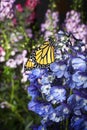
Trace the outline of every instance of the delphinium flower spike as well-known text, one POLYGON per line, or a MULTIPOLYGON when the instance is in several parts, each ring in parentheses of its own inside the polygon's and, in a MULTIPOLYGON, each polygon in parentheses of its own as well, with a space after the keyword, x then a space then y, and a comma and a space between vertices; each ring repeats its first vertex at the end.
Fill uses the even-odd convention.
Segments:
POLYGON ((77 130, 79 127, 79 130, 86 130, 87 126, 86 124, 87 116, 86 117, 87 109, 87 94, 86 96, 87 90, 87 56, 85 51, 83 52, 80 47, 80 40, 73 39, 74 37, 67 36, 66 33, 59 33, 58 31, 58 40, 56 43, 57 45, 55 49, 56 57, 55 55, 55 60, 54 62, 50 64, 49 69, 45 67, 43 68, 34 68, 30 71, 29 69, 28 78, 30 81, 30 85, 28 88, 28 92, 32 98, 28 105, 29 110, 33 111, 41 117, 41 126, 37 127, 37 130, 41 129, 48 130, 54 129, 55 125, 57 130, 68 129, 73 130, 73 129, 77 130), (83 125, 80 124, 84 121, 83 125), (70 44, 73 42, 74 42, 74 44, 70 44), (76 46, 75 43, 76 43, 78 44, 76 46), (68 46, 66 45, 69 44, 68 46), (59 55, 60 52, 60 57, 59 55))

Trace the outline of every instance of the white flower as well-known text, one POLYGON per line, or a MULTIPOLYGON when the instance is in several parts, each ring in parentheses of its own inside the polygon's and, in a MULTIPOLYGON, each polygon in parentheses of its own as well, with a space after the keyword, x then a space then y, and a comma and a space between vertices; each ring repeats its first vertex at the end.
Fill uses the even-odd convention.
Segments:
POLYGON ((27 54, 27 50, 23 50, 22 53, 23 56, 25 57, 27 54))
POLYGON ((16 68, 16 63, 14 59, 10 59, 6 62, 6 66, 9 66, 11 68, 16 68))
POLYGON ((21 82, 23 83, 27 81, 28 75, 27 76, 24 72, 23 74, 23 78, 22 76, 21 82))
POLYGON ((10 41, 13 42, 17 42, 22 39, 23 39, 23 37, 21 33, 17 32, 15 33, 11 33, 10 37, 10 41))
POLYGON ((20 54, 16 56, 15 61, 17 65, 19 65, 23 63, 24 59, 23 55, 21 54, 20 54))
POLYGON ((5 59, 2 55, 0 58, 0 62, 4 62, 5 60, 5 59))
POLYGON ((28 59, 29 58, 24 57, 22 70, 21 69, 21 73, 24 73, 24 67, 28 59))

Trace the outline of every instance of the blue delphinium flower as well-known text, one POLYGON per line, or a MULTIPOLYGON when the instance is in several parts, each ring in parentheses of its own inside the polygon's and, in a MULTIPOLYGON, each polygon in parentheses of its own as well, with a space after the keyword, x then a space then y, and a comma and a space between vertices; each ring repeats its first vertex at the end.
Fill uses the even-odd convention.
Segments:
POLYGON ((70 112, 69 108, 67 108, 69 107, 64 104, 63 104, 61 105, 60 105, 54 109, 55 111, 54 112, 49 114, 50 121, 51 120, 55 122, 59 122, 65 119, 69 116, 70 112))
MULTIPOLYGON (((58 44, 59 42, 59 49, 57 46, 55 49, 55 62, 51 63, 48 70, 48 68, 39 68, 33 69, 29 72, 28 77, 30 81, 30 85, 28 88, 28 92, 32 98, 28 105, 29 110, 33 111, 41 117, 41 126, 37 127, 37 130, 46 130, 46 129, 50 130, 52 124, 58 123, 57 127, 58 127, 57 129, 62 130, 59 127, 61 123, 71 130, 86 130, 87 126, 85 120, 87 119, 85 116, 87 113, 87 56, 86 52, 82 52, 78 45, 79 43, 75 46, 70 45, 73 40, 69 39, 69 35, 67 35, 64 40, 65 33, 60 33, 59 39, 58 44), (61 51, 61 57, 59 58, 58 59, 59 55, 57 52, 61 51), (60 47, 61 44, 63 48, 64 47, 64 49, 60 47), (77 46, 80 49, 76 49, 77 46), (68 123, 67 125, 67 121, 68 119, 68 123), (82 125, 80 124, 83 123, 82 125)), ((75 38, 74 40, 76 44, 77 43, 75 38)), ((63 127, 64 130, 64 126, 63 125, 63 127)))
POLYGON ((86 118, 82 117, 82 118, 74 116, 73 116, 71 120, 71 125, 70 129, 73 130, 87 130, 87 116, 86 118))
POLYGON ((34 82, 36 79, 40 78, 40 76, 44 75, 44 74, 46 70, 47 69, 43 69, 35 68, 37 69, 33 69, 31 72, 30 70, 28 75, 30 76, 28 78, 30 82, 34 82))
POLYGON ((52 83, 55 78, 55 75, 51 72, 52 73, 48 73, 43 75, 41 80, 41 84, 44 85, 52 83))
POLYGON ((87 71, 86 73, 87 67, 86 60, 87 60, 85 55, 83 54, 78 53, 74 54, 74 57, 72 54, 67 61, 67 72, 64 74, 67 74, 67 76, 65 75, 67 82, 70 88, 74 89, 74 88, 78 89, 82 88, 86 88, 87 86, 87 71))
POLYGON ((78 116, 82 116, 84 114, 82 113, 87 113, 87 96, 83 96, 85 95, 83 94, 82 93, 77 91, 76 94, 72 94, 67 100, 68 105, 71 107, 72 111, 72 113, 73 113, 78 116))
POLYGON ((41 125, 38 127, 38 130, 47 130, 45 126, 41 125))
POLYGON ((50 90, 49 94, 46 94, 46 100, 52 102, 52 104, 57 104, 66 100, 66 91, 61 85, 60 87, 56 86, 52 86, 50 89, 50 90))
POLYGON ((80 55, 77 57, 72 58, 71 64, 72 64, 73 69, 78 71, 85 72, 87 67, 84 55, 80 55), (82 57, 81 58, 81 56, 82 56, 82 57))
POLYGON ((41 93, 45 95, 50 95, 50 93, 51 85, 49 84, 45 84, 47 85, 42 85, 41 88, 41 93))
POLYGON ((86 73, 78 72, 78 71, 72 75, 72 79, 74 84, 75 84, 75 88, 79 89, 80 88, 87 88, 87 74, 86 73))
POLYGON ((37 85, 33 85, 33 84, 28 87, 28 91, 29 95, 33 98, 31 99, 34 99, 40 96, 40 92, 38 90, 38 86, 37 85))
POLYGON ((56 78, 61 78, 64 74, 66 70, 66 64, 62 63, 63 62, 58 63, 54 62, 55 63, 50 64, 50 69, 56 74, 54 75, 58 77, 56 78))
POLYGON ((47 130, 45 126, 46 125, 42 125, 38 126, 35 125, 31 127, 33 130, 47 130))
POLYGON ((33 101, 29 102, 29 106, 28 104, 29 110, 31 110, 38 114, 45 119, 49 118, 48 117, 49 112, 53 111, 53 108, 51 104, 49 103, 37 101, 33 101))

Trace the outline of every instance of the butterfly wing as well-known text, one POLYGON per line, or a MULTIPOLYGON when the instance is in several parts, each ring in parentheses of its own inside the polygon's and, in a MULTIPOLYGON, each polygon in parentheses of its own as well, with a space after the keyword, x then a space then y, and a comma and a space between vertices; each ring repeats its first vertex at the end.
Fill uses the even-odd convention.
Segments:
POLYGON ((35 63, 31 60, 33 59, 28 59, 25 65, 25 69, 31 70, 32 69, 35 67, 35 63))
POLYGON ((40 47, 36 52, 35 55, 36 62, 41 65, 48 65, 53 62, 54 62, 55 58, 54 57, 54 46, 51 45, 49 41, 46 42, 41 46, 40 47))
POLYGON ((54 46, 51 41, 47 41, 42 45, 41 45, 38 49, 33 51, 31 56, 30 57, 27 61, 25 65, 25 69, 31 70, 32 69, 36 67, 45 67, 52 63, 52 61, 53 63, 55 59, 54 52, 55 51, 54 46))

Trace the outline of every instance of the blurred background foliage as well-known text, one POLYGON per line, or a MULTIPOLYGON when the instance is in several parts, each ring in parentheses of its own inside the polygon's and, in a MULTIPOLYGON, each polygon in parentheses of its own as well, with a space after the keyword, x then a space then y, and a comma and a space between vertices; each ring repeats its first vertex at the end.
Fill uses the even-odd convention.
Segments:
MULTIPOLYGON (((46 22, 46 18, 46 13, 49 8, 50 10, 47 15, 47 16, 50 15, 47 18, 51 20, 51 22, 52 28, 46 27, 42 29, 53 32, 52 35, 57 33, 58 29, 61 28, 66 16, 66 13, 71 10, 74 10, 80 13, 81 13, 81 19, 83 23, 87 24, 87 0, 41 0, 39 1, 35 0, 32 7, 29 7, 32 5, 26 5, 31 3, 25 3, 29 0, 17 0, 12 3, 12 7, 9 12, 3 11, 6 7, 7 9, 6 2, 5 4, 0 11, 0 130, 30 130, 30 126, 40 123, 40 119, 37 115, 32 112, 28 110, 28 103, 31 98, 27 92, 27 88, 29 85, 29 81, 28 83, 27 78, 28 77, 23 74, 23 66, 30 54, 33 48, 38 45, 43 43, 46 38, 50 36, 47 32, 46 34, 42 31, 41 30, 41 24, 46 22), (51 15, 53 11, 59 13, 54 16, 58 19, 57 20, 56 27, 53 27, 53 20, 51 15), (9 14, 11 10, 14 15, 15 16, 11 16, 11 14, 9 14), (36 1, 36 6, 35 4, 36 1)), ((11 0, 10 0, 9 7, 11 6, 11 0)), ((1 0, 1 1, 3 5, 3 0, 1 0)))

